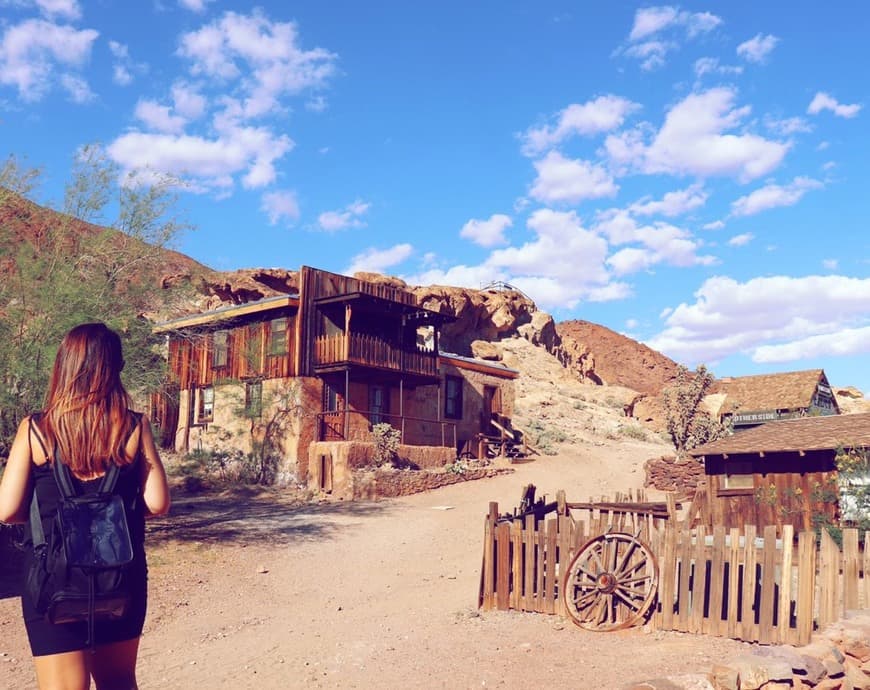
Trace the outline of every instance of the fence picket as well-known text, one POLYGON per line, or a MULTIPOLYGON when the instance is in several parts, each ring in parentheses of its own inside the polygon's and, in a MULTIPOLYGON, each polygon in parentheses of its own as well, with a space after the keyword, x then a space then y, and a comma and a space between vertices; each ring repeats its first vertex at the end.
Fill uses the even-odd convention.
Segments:
POLYGON ((779 598, 777 610, 778 614, 776 642, 780 644, 789 643, 791 627, 791 602, 793 571, 794 527, 790 524, 784 524, 782 530, 782 553, 780 587, 779 598))
POLYGON ((859 605, 859 546, 857 529, 851 528, 842 530, 843 560, 843 607, 845 611, 857 609, 859 605))
POLYGON ((743 572, 741 631, 741 640, 752 640, 757 638, 757 627, 755 623, 756 577, 756 559, 757 555, 755 543, 756 529, 755 525, 746 525, 744 529, 743 572))
POLYGON ((775 525, 764 526, 763 535, 764 543, 763 547, 760 592, 760 603, 758 616, 759 620, 759 641, 763 644, 771 644, 774 640, 775 588, 775 569, 778 558, 777 543, 777 529, 775 525))
POLYGON ((713 528, 713 537, 710 576, 709 611, 706 621, 705 632, 715 635, 722 635, 726 632, 722 628, 722 614, 725 579, 724 565, 725 559, 725 527, 720 525, 713 528))
POLYGON ((497 555, 496 568, 496 602, 498 610, 508 610, 510 601, 510 525, 504 522, 497 525, 495 532, 496 532, 497 547, 496 548, 497 555))

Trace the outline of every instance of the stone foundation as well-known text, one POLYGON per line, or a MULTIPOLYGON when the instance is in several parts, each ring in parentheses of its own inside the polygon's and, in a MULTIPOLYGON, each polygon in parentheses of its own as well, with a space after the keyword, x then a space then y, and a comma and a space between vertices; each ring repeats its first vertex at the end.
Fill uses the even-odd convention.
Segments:
POLYGON ((846 618, 814 635, 809 645, 803 647, 783 646, 749 646, 748 651, 734 659, 715 664, 708 673, 688 674, 658 678, 624 686, 623 690, 767 690, 810 688, 818 690, 870 690, 870 610, 848 612, 846 618))
POLYGON ((511 468, 503 468, 485 467, 483 468, 470 468, 461 473, 457 473, 444 470, 401 470, 382 468, 354 473, 353 499, 370 500, 380 498, 404 496, 431 490, 466 481, 488 478, 515 471, 511 468))
POLYGON ((672 456, 661 456, 663 457, 649 459, 644 464, 644 469, 646 474, 645 487, 682 494, 694 495, 697 486, 705 480, 704 465, 695 459, 678 460, 672 456))

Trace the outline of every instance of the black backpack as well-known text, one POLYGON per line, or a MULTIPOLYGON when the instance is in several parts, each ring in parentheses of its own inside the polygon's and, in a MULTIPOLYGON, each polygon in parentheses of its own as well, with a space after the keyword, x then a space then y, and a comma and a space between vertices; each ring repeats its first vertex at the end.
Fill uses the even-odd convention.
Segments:
POLYGON ((30 507, 30 525, 33 538, 34 559, 26 580, 24 596, 30 596, 37 612, 44 615, 49 622, 58 624, 88 621, 88 644, 94 644, 93 628, 95 621, 118 620, 126 614, 131 602, 130 578, 128 572, 134 553, 123 498, 114 492, 121 469, 111 461, 96 493, 79 495, 68 468, 60 459, 55 448, 53 474, 61 496, 49 535, 45 536, 35 490, 30 507))

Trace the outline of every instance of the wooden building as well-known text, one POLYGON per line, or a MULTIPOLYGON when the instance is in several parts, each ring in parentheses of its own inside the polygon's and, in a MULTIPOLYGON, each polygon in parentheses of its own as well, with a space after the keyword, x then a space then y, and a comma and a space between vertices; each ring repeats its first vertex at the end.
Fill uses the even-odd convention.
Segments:
POLYGON ((792 524, 796 530, 812 529, 820 519, 835 522, 839 516, 839 489, 835 459, 838 448, 870 448, 870 413, 844 415, 807 417, 768 423, 720 439, 691 450, 690 455, 703 462, 706 476, 706 500, 713 525, 732 527, 792 524))
POLYGON ((517 372, 498 364, 439 352, 440 326, 453 318, 419 306, 413 292, 303 266, 299 271, 299 293, 232 306, 159 324, 154 330, 167 336, 170 383, 168 392, 155 401, 154 410, 163 445, 181 451, 235 448, 248 453, 255 443, 267 438, 275 445, 286 471, 302 479, 307 475, 309 446, 323 442, 371 442, 372 426, 385 421, 400 431, 403 445, 444 449, 439 457, 453 460, 460 451, 478 448, 476 438, 510 426, 517 372))
POLYGON ((724 397, 719 413, 721 421, 729 424, 736 431, 760 425, 767 422, 813 415, 836 415, 840 412, 834 395, 823 369, 801 371, 719 379, 716 392, 724 397))

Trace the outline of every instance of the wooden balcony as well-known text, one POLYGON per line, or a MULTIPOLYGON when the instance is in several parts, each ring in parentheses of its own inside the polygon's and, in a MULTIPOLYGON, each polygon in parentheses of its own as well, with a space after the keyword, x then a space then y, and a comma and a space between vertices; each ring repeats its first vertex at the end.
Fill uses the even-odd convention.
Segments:
POLYGON ((353 333, 349 335, 320 336, 315 339, 314 364, 316 371, 337 370, 353 365, 368 367, 420 376, 438 378, 438 360, 436 351, 417 347, 411 348, 402 348, 374 336, 353 333))

